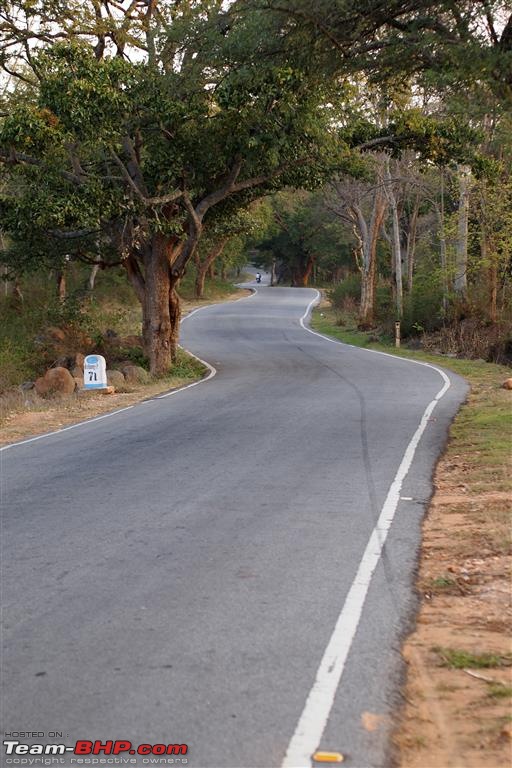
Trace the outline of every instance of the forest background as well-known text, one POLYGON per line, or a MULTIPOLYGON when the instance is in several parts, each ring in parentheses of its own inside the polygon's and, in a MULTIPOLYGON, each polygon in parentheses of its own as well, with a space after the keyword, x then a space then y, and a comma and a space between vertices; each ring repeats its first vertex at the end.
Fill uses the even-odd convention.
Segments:
POLYGON ((512 359, 511 260, 512 179, 511 174, 512 17, 507 3, 490 0, 463 2, 321 0, 314 7, 302 0, 144 0, 65 2, 58 0, 0 1, 0 237, 2 338, 0 344, 1 387, 5 390, 59 362, 50 328, 62 330, 69 348, 85 353, 104 346, 106 331, 142 333, 135 358, 155 376, 167 374, 176 358, 182 296, 203 297, 208 274, 222 280, 237 274, 248 261, 271 272, 273 284, 324 287, 339 325, 370 329, 376 338, 390 337, 398 320, 404 340, 445 353, 507 363, 512 359))

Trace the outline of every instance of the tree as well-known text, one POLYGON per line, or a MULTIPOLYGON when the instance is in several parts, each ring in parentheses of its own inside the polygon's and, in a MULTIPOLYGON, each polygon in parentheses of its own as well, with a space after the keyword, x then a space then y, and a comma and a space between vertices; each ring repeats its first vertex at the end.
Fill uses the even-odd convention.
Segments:
MULTIPOLYGON (((317 110, 325 94, 313 91, 300 72, 269 62, 256 71, 224 68, 216 84, 210 63, 164 73, 149 64, 132 64, 121 57, 98 60, 91 49, 75 45, 57 45, 36 57, 40 81, 36 103, 16 109, 3 122, 0 137, 0 154, 18 191, 10 200, 4 200, 4 215, 18 226, 17 235, 29 242, 45 242, 48 252, 54 240, 65 240, 76 256, 89 257, 99 235, 115 261, 122 263, 142 305, 144 346, 153 374, 167 371, 178 339, 179 301, 176 288, 197 247, 206 223, 215 220, 215 209, 229 199, 242 206, 270 190, 288 183, 317 184, 336 155, 329 110, 317 110), (37 233, 34 229, 34 206, 37 210, 37 233)), ((38 245, 33 254, 39 259, 42 248, 38 245)))
POLYGON ((329 212, 324 208, 321 193, 312 193, 302 189, 290 189, 277 193, 270 201, 271 217, 266 230, 256 243, 258 254, 257 263, 276 271, 275 281, 280 283, 289 281, 292 286, 306 287, 318 271, 331 275, 333 255, 338 255, 340 243, 339 233, 329 212))
POLYGON ((367 159, 370 181, 355 180, 349 177, 336 177, 330 185, 327 202, 331 210, 351 227, 356 244, 354 254, 357 267, 361 275, 361 292, 359 318, 361 326, 370 327, 374 321, 375 292, 377 268, 377 246, 387 207, 382 157, 372 156, 367 159))

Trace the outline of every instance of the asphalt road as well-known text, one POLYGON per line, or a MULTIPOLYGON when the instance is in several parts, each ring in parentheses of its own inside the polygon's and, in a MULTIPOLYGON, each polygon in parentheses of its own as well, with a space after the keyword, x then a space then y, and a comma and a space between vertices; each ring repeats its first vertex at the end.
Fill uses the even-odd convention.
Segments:
MULTIPOLYGON (((73 745, 76 739, 188 744, 188 765, 196 768, 310 765, 309 755, 317 748, 344 753, 346 766, 390 766, 390 715, 400 700, 400 640, 414 615, 413 576, 425 503, 431 493, 431 472, 446 438, 448 426, 467 390, 462 379, 426 366, 330 342, 307 331, 299 322, 316 293, 309 289, 263 288, 249 299, 202 309, 183 323, 183 343, 218 371, 208 382, 78 427, 6 449, 1 452, 3 609, 2 732, 43 732, 45 738, 9 737, 26 744, 54 742, 73 745)), ((126 754, 138 766, 150 764, 126 754)))

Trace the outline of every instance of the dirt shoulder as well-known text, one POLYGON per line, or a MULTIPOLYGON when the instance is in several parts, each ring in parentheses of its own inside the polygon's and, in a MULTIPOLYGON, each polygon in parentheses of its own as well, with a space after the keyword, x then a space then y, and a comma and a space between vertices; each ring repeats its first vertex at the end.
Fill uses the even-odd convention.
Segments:
MULTIPOLYGON (((470 394, 453 423, 445 453, 438 463, 434 478, 435 492, 425 518, 417 582, 420 604, 415 629, 405 641, 403 651, 407 666, 407 677, 403 692, 404 707, 398 712, 395 734, 396 762, 402 768, 501 768, 512 764, 512 648, 510 638, 512 618, 511 582, 512 562, 512 392, 501 388, 503 381, 511 375, 510 369, 480 361, 458 360, 402 350, 401 354, 441 365, 466 377, 471 386, 470 394)), ((379 344, 370 344, 367 336, 352 328, 339 328, 325 304, 314 316, 313 328, 350 343, 391 352, 396 351, 379 344)))
POLYGON ((401 767, 406 768, 497 768, 512 764, 512 650, 510 636, 512 617, 511 586, 512 567, 510 526, 512 509, 510 448, 511 444, 510 419, 512 393, 499 388, 503 375, 498 373, 495 379, 484 381, 477 375, 470 376, 471 392, 453 425, 445 454, 438 464, 434 478, 435 492, 423 526, 423 540, 417 586, 422 600, 415 630, 406 641, 403 651, 408 666, 404 705, 396 735, 401 767))
MULTIPOLYGON (((123 391, 108 395, 78 392, 66 398, 56 399, 43 399, 34 395, 32 391, 13 390, 0 398, 0 446, 15 442, 30 437, 58 430, 69 425, 129 406, 167 391, 180 388, 201 379, 204 374, 204 367, 200 365, 192 365, 185 375, 172 375, 144 384, 140 384, 123 387, 123 391)), ((238 300, 252 294, 249 289, 240 289, 235 292, 218 296, 211 300, 197 301, 183 301, 183 316, 198 308, 218 303, 238 300)))

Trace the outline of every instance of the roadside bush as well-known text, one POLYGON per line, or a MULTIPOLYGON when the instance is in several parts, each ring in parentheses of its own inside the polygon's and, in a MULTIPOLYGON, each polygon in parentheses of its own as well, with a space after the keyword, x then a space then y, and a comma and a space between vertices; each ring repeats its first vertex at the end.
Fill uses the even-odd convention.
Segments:
POLYGON ((441 328, 444 320, 442 309, 442 289, 438 277, 430 275, 418 275, 415 282, 411 294, 404 294, 404 310, 402 324, 402 333, 403 337, 416 336, 424 332, 432 332, 441 328))
POLYGON ((491 362, 507 365, 512 365, 512 326, 503 324, 493 324, 474 318, 469 318, 458 322, 454 322, 438 330, 423 337, 423 348, 430 351, 470 359, 480 359, 491 362))
POLYGON ((345 311, 345 300, 348 298, 356 302, 359 302, 361 293, 361 277, 359 273, 353 273, 349 275, 333 289, 327 292, 327 298, 331 303, 334 310, 338 312, 345 311))

